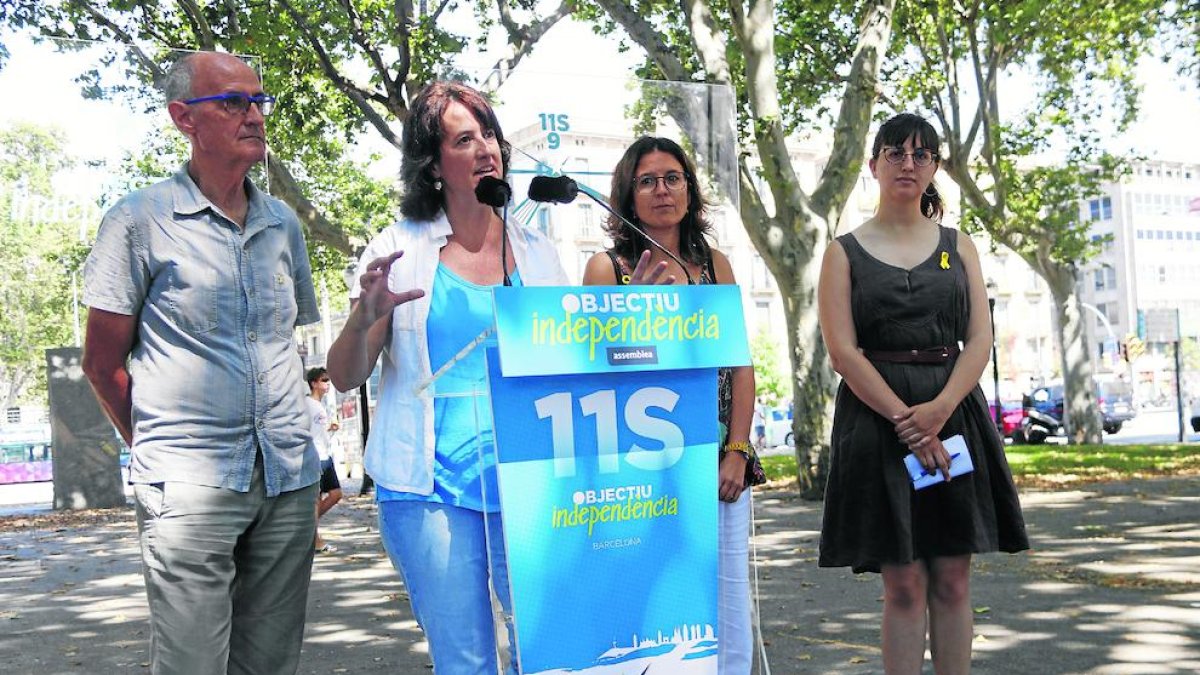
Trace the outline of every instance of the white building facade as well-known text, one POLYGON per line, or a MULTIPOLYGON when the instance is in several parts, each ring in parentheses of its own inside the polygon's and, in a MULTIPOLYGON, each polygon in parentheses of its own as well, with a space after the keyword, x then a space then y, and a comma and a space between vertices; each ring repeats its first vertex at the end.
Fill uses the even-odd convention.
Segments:
MULTIPOLYGON (((1138 333, 1138 310, 1178 310, 1181 337, 1195 340, 1200 331, 1200 163, 1155 160, 1134 163, 1132 173, 1121 182, 1104 185, 1103 194, 1081 204, 1082 216, 1091 220, 1094 236, 1112 235, 1112 241, 1100 255, 1086 266, 1081 281, 1080 296, 1105 316, 1119 340, 1138 333)), ((1146 336, 1145 354, 1128 364, 1112 354, 1112 345, 1104 345, 1105 330, 1099 317, 1087 322, 1092 335, 1089 343, 1095 362, 1101 366, 1128 372, 1139 403, 1173 402, 1175 385, 1173 345, 1156 340, 1154 335, 1146 336)), ((1186 400, 1200 393, 1200 378, 1185 365, 1183 387, 1186 400)))

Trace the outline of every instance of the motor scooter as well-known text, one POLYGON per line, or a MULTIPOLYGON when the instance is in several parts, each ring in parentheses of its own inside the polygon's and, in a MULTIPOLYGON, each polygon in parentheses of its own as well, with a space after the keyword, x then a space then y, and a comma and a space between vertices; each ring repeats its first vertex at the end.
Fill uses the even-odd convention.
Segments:
POLYGON ((1048 437, 1065 435, 1065 429, 1060 418, 1045 410, 1037 408, 1029 396, 1025 395, 1022 400, 1025 415, 1021 423, 1022 434, 1029 444, 1043 444, 1048 437))

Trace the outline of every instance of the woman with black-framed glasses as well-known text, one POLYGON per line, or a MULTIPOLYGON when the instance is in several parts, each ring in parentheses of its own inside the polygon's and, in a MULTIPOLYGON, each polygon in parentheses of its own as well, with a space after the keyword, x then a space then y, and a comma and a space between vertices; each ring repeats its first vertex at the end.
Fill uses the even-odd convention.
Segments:
MULTIPOLYGON (((605 228, 614 245, 590 259, 585 269, 584 285, 670 284, 696 280, 702 284, 736 284, 729 260, 707 242, 711 227, 706 218, 706 206, 691 160, 677 143, 667 138, 643 137, 632 143, 614 169, 610 201, 613 209, 675 255, 674 259, 647 242, 646 237, 618 218, 609 218, 605 228)), ((750 487, 765 482, 765 476, 749 437, 755 390, 753 368, 749 366, 718 370, 718 421, 721 427, 720 436, 718 498, 718 671, 723 675, 749 675, 752 661, 752 628, 750 606, 749 559, 750 487)))
POLYGON ((900 113, 883 124, 874 141, 869 167, 879 183, 879 206, 874 218, 828 245, 817 290, 821 329, 834 368, 843 378, 837 394, 818 565, 881 573, 883 584, 882 648, 884 672, 890 675, 921 673, 927 630, 935 673, 943 675, 968 673, 971 660, 972 620, 969 592, 971 554, 1029 548, 1022 515, 1001 440, 978 382, 990 355, 991 327, 979 256, 970 238, 940 224, 943 205, 933 180, 938 168, 938 137, 932 126, 920 116, 900 113), (918 490, 904 460, 912 452, 927 475, 941 474, 946 481, 918 490), (950 480, 950 463, 961 463, 967 453, 975 469, 950 480), (943 441, 960 434, 966 446, 952 457, 943 441))

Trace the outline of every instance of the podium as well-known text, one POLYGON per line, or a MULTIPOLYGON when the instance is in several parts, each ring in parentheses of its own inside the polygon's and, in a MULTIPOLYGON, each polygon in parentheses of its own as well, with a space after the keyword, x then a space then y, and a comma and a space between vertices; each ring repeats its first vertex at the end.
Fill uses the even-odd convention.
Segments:
POLYGON ((750 365, 739 289, 735 286, 545 287, 499 287, 494 289, 497 347, 488 347, 487 362, 499 494, 484 497, 500 501, 520 672, 528 674, 661 672, 715 675, 717 671, 717 478, 718 460, 717 367, 750 365))

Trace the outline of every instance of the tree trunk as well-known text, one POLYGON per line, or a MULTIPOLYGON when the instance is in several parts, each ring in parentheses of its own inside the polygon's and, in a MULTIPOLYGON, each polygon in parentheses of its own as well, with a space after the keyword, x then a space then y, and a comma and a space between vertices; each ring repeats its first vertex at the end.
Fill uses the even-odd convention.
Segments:
POLYGON ((1092 366, 1084 328, 1084 317, 1077 290, 1077 272, 1074 266, 1039 259, 1035 267, 1048 283, 1054 303, 1055 322, 1061 347, 1061 360, 1064 388, 1064 423, 1069 444, 1098 444, 1103 442, 1100 413, 1096 396, 1092 366))
MULTIPOLYGON (((816 304, 817 279, 820 271, 820 260, 814 257, 797 257, 795 274, 790 280, 790 288, 781 286, 788 331, 789 357, 792 368, 793 412, 792 424, 797 464, 798 489, 804 499, 819 499, 823 497, 829 466, 829 440, 836 380, 820 330, 816 304)), ((817 236, 820 240, 814 248, 823 252, 827 243, 824 227, 816 227, 817 236)))

